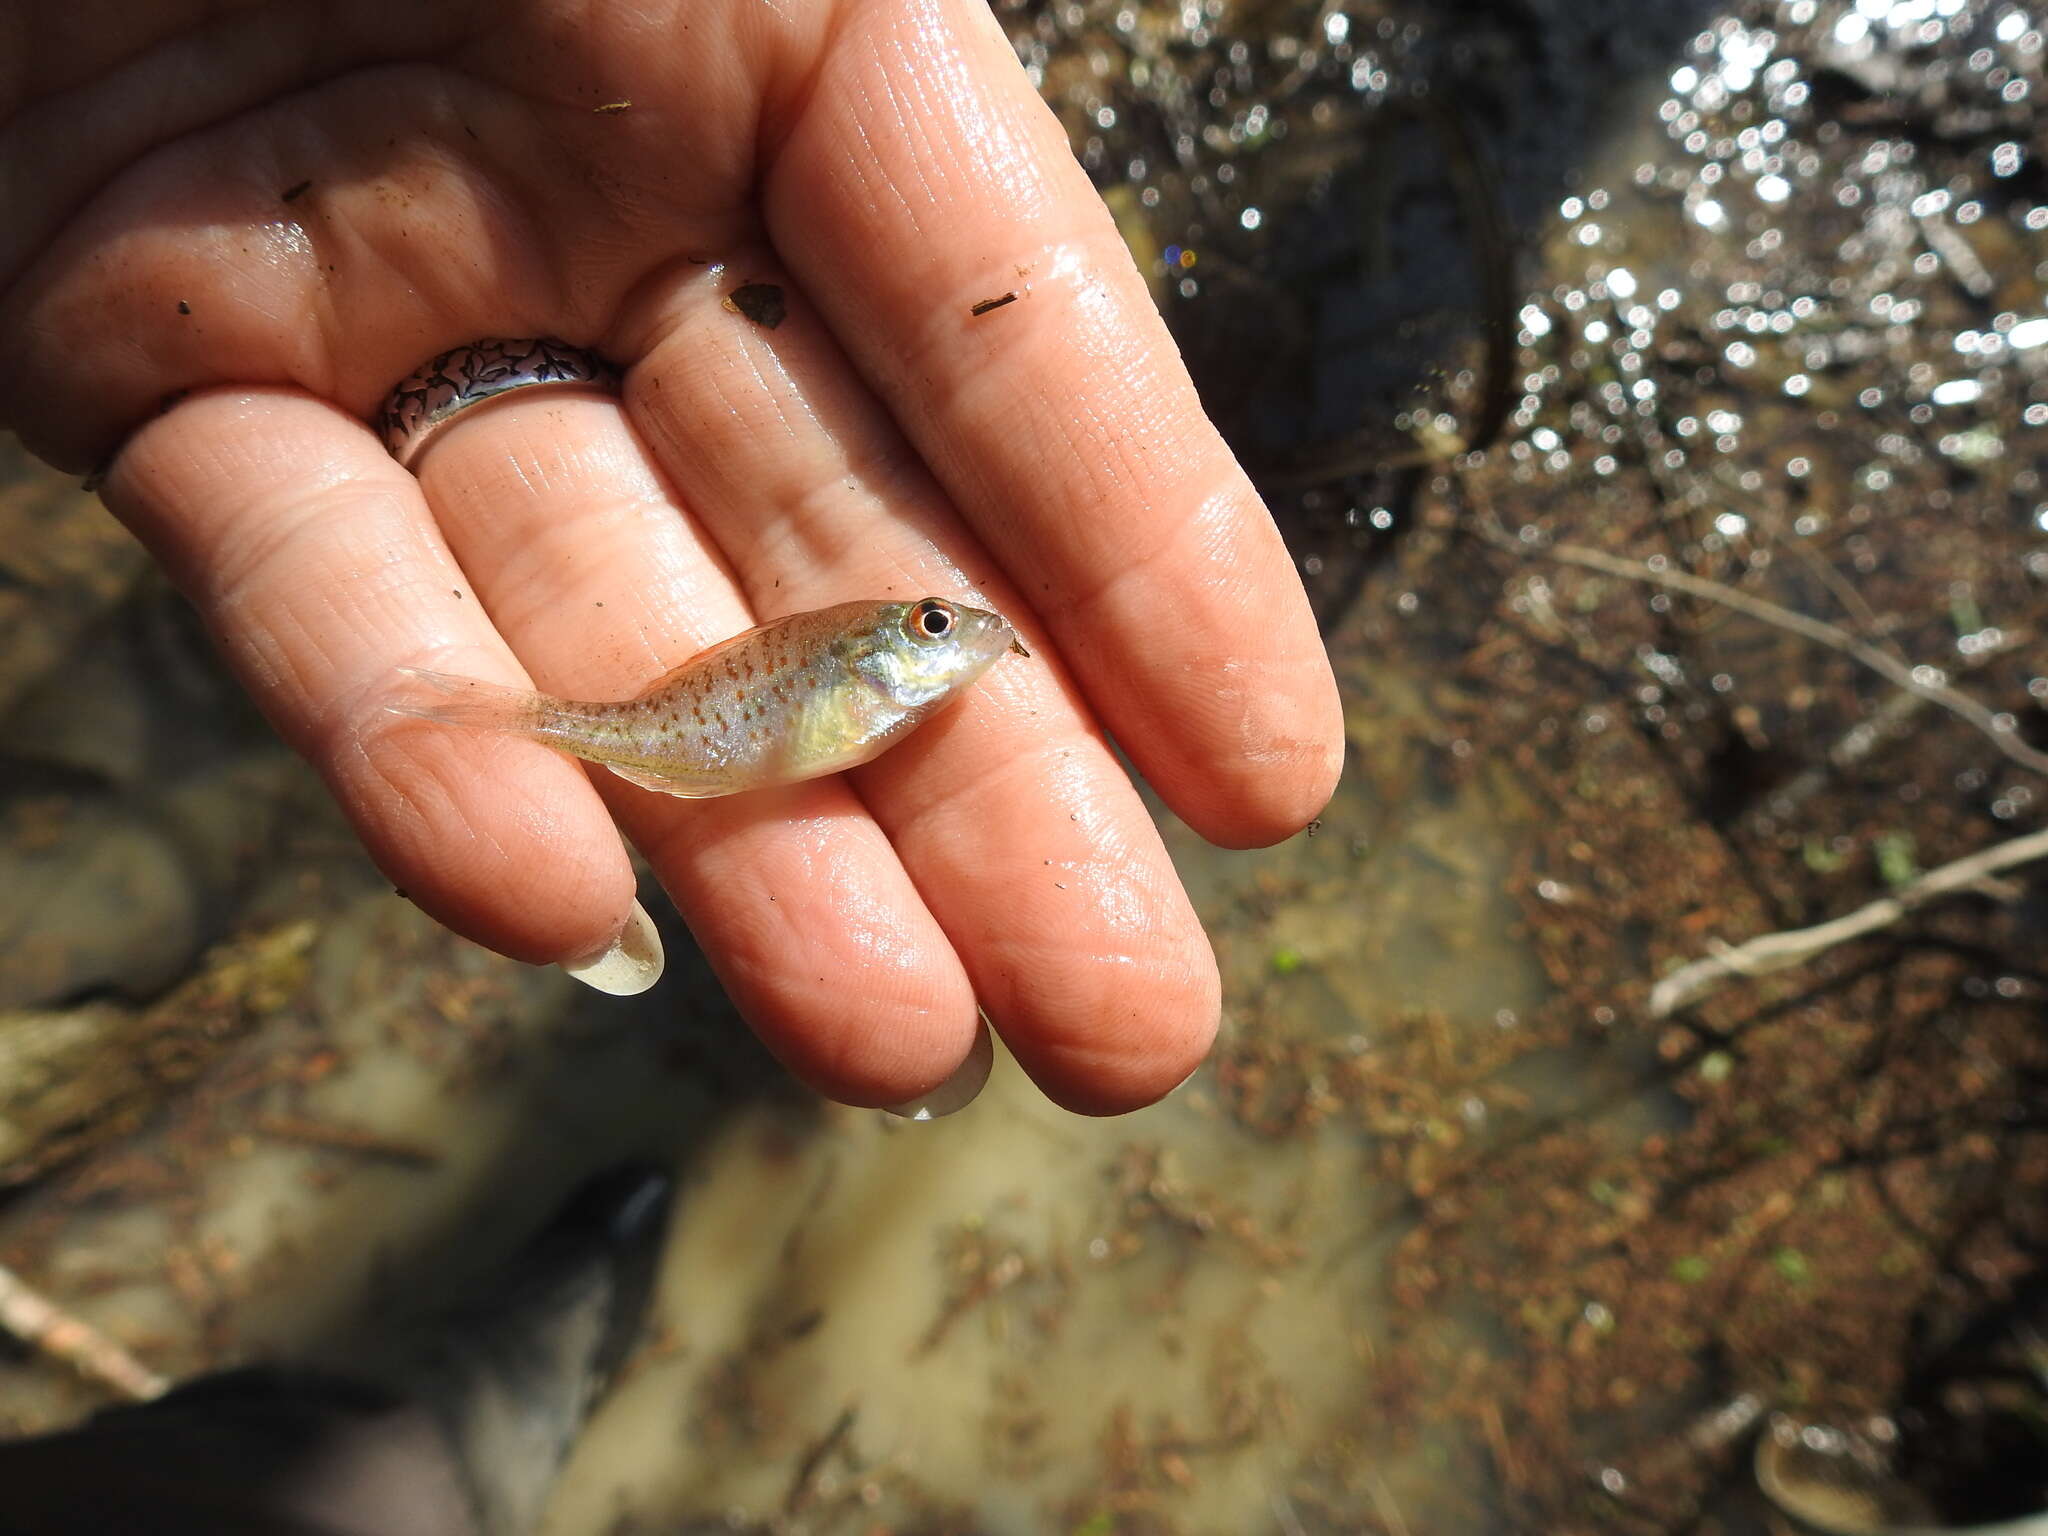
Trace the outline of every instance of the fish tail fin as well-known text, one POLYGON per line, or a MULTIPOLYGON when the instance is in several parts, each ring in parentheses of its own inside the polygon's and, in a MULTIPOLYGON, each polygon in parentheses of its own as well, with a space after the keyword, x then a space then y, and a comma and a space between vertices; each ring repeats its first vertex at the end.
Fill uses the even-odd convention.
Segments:
POLYGON ((420 668, 401 667, 397 671, 417 685, 384 706, 389 713, 469 727, 537 735, 549 717, 549 698, 533 691, 420 668))

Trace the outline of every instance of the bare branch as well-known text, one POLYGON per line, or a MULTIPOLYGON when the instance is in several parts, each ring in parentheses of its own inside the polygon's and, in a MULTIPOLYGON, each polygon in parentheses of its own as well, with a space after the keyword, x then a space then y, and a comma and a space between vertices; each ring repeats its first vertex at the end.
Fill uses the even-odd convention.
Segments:
POLYGON ((92 1325, 61 1308, 5 1267, 0 1265, 0 1327, 24 1342, 66 1362, 87 1378, 135 1400, 148 1400, 163 1395, 170 1383, 133 1356, 124 1347, 92 1325))
POLYGON ((1719 583, 1678 570, 1660 569, 1589 547, 1570 544, 1526 545, 1498 530, 1481 527, 1488 541, 1525 557, 1543 558, 1677 591, 1712 602, 1789 631, 1855 659, 1901 689, 1945 709, 1980 730, 2003 755, 2032 772, 2048 776, 2048 756, 2020 739, 2009 716, 1999 715, 1974 698, 1941 682, 1922 679, 1921 672, 1937 675, 1937 669, 1913 667, 1885 651, 1832 624, 1719 583))
POLYGON ((1681 967, 1655 983, 1649 1002, 1650 1016, 1660 1018, 1698 1001, 1734 976, 1754 977, 1799 965, 1840 944, 1899 922, 1911 911, 1943 896, 1983 887, 1994 876, 2007 869, 2048 856, 2048 828, 2008 840, 1942 866, 1843 917, 1806 928, 1762 935, 1681 967))

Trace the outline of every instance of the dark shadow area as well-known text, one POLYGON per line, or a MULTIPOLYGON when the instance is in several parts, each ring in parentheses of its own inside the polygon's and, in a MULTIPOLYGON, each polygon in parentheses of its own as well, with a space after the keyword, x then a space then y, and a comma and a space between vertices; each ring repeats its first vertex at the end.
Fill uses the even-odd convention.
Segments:
POLYGON ((1110 8, 1070 8, 1078 25, 1037 9, 1030 29, 1011 23, 1028 59, 1081 43, 1124 56, 1125 68, 1063 90, 1056 62, 1047 81, 1078 148, 1143 259, 1149 246, 1160 253, 1159 297, 1207 406, 1260 485, 1300 557, 1326 627, 1344 610, 1387 536, 1406 527, 1409 504, 1439 440, 1454 434, 1467 449, 1492 442, 1521 388, 1511 374, 1527 239, 1579 183, 1583 164, 1618 118, 1649 103, 1688 40, 1723 9, 1705 0, 1467 0, 1445 5, 1397 2, 1331 18, 1321 6, 1235 7, 1205 42, 1158 50, 1108 24, 1110 8), (1455 426, 1408 418, 1426 383, 1470 362, 1476 403, 1455 426))

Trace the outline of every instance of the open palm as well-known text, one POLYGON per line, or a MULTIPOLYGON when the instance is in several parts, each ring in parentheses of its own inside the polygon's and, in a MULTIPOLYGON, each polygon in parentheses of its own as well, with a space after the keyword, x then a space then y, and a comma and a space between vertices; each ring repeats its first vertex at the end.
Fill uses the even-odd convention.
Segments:
POLYGON ((1255 494, 1207 422, 1115 231, 991 19, 973 0, 516 0, 463 4, 145 0, 76 8, 22 0, 0 12, 0 113, 0 418, 59 466, 111 463, 105 494, 191 595, 269 718, 319 769, 389 877, 447 926, 514 957, 542 963, 602 950, 628 920, 634 885, 620 832, 646 853, 743 1011, 796 1074, 850 1103, 897 1103, 946 1078, 971 1046, 978 998, 1032 1076, 1061 1104, 1101 1113, 1149 1102, 1188 1074, 1208 1045, 1219 1007, 1211 952, 1105 728, 1176 811, 1212 840, 1246 846, 1296 831, 1330 792, 1342 751, 1335 689, 1288 557, 1255 494), (1036 658, 997 666, 961 705, 879 761, 842 778, 702 803, 649 795, 520 740, 422 727, 382 712, 400 666, 424 666, 584 697, 618 697, 757 619, 854 599, 934 593, 998 608, 1020 628, 1036 658), (621 399, 526 391, 459 419, 407 474, 364 425, 392 384, 436 352, 480 338, 550 335, 595 349, 626 370, 621 399), (724 307, 742 282, 780 285, 789 316, 772 331, 724 307))

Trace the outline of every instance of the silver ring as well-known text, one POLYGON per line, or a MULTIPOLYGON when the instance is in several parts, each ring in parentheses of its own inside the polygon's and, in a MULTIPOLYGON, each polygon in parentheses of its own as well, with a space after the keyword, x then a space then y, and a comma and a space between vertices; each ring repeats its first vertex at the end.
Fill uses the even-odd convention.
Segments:
POLYGON ((574 388, 614 395, 620 390, 620 370, 600 356, 552 338, 510 339, 490 338, 457 347, 434 358, 395 385, 379 414, 377 425, 386 447, 401 465, 410 468, 433 437, 463 410, 526 387, 574 388))

